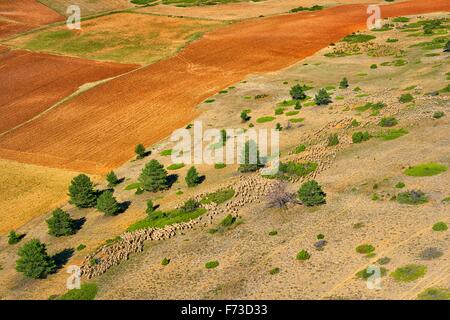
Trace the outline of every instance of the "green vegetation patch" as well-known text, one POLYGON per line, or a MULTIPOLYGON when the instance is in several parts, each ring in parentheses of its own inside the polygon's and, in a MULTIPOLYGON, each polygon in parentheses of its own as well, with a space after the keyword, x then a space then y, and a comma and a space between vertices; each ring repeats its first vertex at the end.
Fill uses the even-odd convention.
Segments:
POLYGON ((285 115, 288 116, 293 116, 298 114, 300 112, 298 111, 288 111, 290 112, 286 112, 285 115))
POLYGON ((428 176, 432 176, 437 175, 444 172, 448 170, 448 167, 444 165, 437 163, 424 163, 426 164, 422 164, 408 168, 404 171, 405 175, 419 177, 428 176))
POLYGON ((439 232, 448 230, 448 227, 446 223, 444 222, 438 222, 434 224, 432 228, 434 231, 438 231, 439 232))
POLYGON ((234 196, 235 192, 235 190, 231 188, 227 188, 229 189, 220 190, 212 193, 209 193, 203 197, 200 201, 200 203, 204 204, 208 204, 213 203, 220 204, 225 202, 229 200, 234 196))
POLYGON ((391 129, 384 132, 376 136, 386 141, 396 139, 404 135, 408 134, 408 131, 405 129, 402 128, 398 129, 391 129))
POLYGON ((274 120, 276 118, 272 116, 263 116, 265 117, 261 117, 256 120, 257 123, 261 123, 270 122, 274 120))
POLYGON ((417 299, 420 300, 450 300, 450 290, 446 288, 443 288, 433 287, 427 289, 418 295, 417 299))
POLYGON ((428 197, 422 191, 418 190, 410 190, 412 191, 408 191, 398 194, 396 197, 397 202, 402 204, 417 205, 422 204, 428 202, 428 197))
POLYGON ((226 164, 222 163, 216 163, 214 166, 215 169, 222 169, 226 167, 226 164))
POLYGON ((354 109, 360 112, 364 112, 370 109, 370 110, 374 111, 378 111, 386 107, 386 104, 382 102, 372 103, 373 102, 369 102, 365 104, 354 109))
POLYGON ((304 250, 299 251, 296 257, 297 260, 304 261, 309 260, 311 256, 308 251, 304 250))
MULTIPOLYGON (((373 270, 369 272, 368 268, 366 268, 356 273, 356 277, 363 280, 366 280, 370 277, 375 274, 375 270, 373 270)), ((387 275, 387 269, 383 267, 380 268, 380 273, 381 277, 383 277, 387 275)))
POLYGON ((96 284, 92 283, 83 283, 85 284, 81 284, 80 289, 72 289, 70 290, 66 293, 60 296, 55 298, 55 300, 94 300, 96 295, 98 291, 98 288, 96 284))
POLYGON ((409 264, 402 267, 397 268, 394 272, 391 273, 391 275, 396 281, 401 282, 410 282, 416 280, 425 275, 427 271, 427 267, 424 265, 413 264, 409 264))
POLYGON ((356 252, 357 252, 361 254, 367 254, 371 253, 375 251, 375 247, 369 244, 363 244, 356 247, 356 252))
POLYGON ((299 123, 304 121, 306 119, 302 118, 293 118, 289 119, 290 122, 295 123, 299 123))
POLYGON ((177 170, 182 168, 186 165, 183 163, 174 163, 176 164, 172 164, 167 167, 167 170, 177 170))
POLYGON ((161 157, 162 156, 168 156, 172 155, 172 149, 167 149, 160 152, 161 157))
POLYGON ((212 269, 217 267, 218 265, 219 267, 219 262, 215 260, 214 261, 210 261, 206 263, 205 262, 205 267, 208 269, 212 269))
POLYGON ((300 6, 292 9, 288 12, 293 13, 305 11, 318 11, 323 9, 324 7, 325 6, 318 5, 314 5, 310 7, 306 7, 300 6))
POLYGON ((360 34, 350 34, 352 35, 348 35, 342 39, 342 41, 350 43, 362 43, 367 42, 376 38, 376 37, 372 35, 360 34))

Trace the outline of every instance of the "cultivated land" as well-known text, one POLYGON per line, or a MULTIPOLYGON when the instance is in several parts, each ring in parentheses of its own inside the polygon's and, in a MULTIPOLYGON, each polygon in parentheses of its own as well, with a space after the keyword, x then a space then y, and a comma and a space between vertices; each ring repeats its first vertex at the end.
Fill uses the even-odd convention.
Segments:
POLYGON ((225 23, 196 19, 188 19, 154 16, 146 14, 138 14, 129 12, 108 15, 83 21, 83 26, 81 30, 68 30, 64 25, 39 31, 16 38, 5 44, 33 51, 39 51, 79 57, 88 59, 112 61, 122 63, 150 64, 173 55, 188 43, 199 38, 205 33, 221 27, 225 23))
MULTIPOLYGON (((278 187, 279 180, 262 178, 257 173, 237 174, 237 164, 221 169, 206 165, 195 166, 206 180, 197 187, 188 188, 184 181, 189 165, 171 172, 179 175, 178 181, 167 191, 155 193, 140 193, 128 187, 134 183, 143 167, 151 159, 157 159, 167 167, 171 164, 171 158, 160 153, 175 146, 166 139, 152 146, 150 155, 145 159, 129 161, 115 170, 124 181, 114 189, 118 202, 131 201, 130 207, 118 216, 106 217, 94 209, 76 209, 70 205, 63 206, 75 219, 86 218, 84 225, 75 235, 57 238, 48 235, 45 220, 49 215, 39 216, 19 229, 18 233, 26 233, 26 240, 36 237, 48 244, 50 255, 86 243, 85 251, 75 251, 65 265, 83 264, 84 270, 100 269, 109 258, 98 254, 82 259, 106 240, 118 236, 133 237, 133 233, 122 233, 133 223, 146 217, 144 201, 151 199, 163 210, 171 210, 190 198, 225 187, 233 188, 237 193, 227 203, 207 207, 208 211, 191 229, 177 230, 175 236, 164 241, 146 241, 143 252, 132 254, 102 275, 88 280, 86 273, 82 281, 97 284, 100 290, 97 298, 158 299, 190 298, 195 299, 267 298, 308 299, 362 299, 367 298, 414 299, 429 287, 449 288, 449 231, 434 231, 432 227, 438 221, 450 223, 448 215, 450 190, 450 170, 433 175, 409 175, 408 167, 428 163, 449 167, 449 68, 448 53, 444 53, 442 39, 448 41, 449 15, 435 14, 422 17, 418 21, 445 18, 431 34, 424 34, 421 26, 414 17, 408 22, 392 22, 392 30, 363 32, 374 37, 371 41, 353 44, 338 42, 281 71, 251 75, 225 89, 198 106, 203 127, 247 129, 252 124, 257 128, 274 128, 277 122, 281 124, 281 162, 316 162, 317 170, 304 176, 294 176, 285 182, 288 190, 295 192, 303 181, 315 178, 327 193, 326 204, 312 208, 292 203, 285 209, 268 208, 267 186, 278 187), (365 282, 355 275, 366 268, 370 263, 387 268, 381 290, 368 290, 365 282), (410 282, 398 282, 390 273, 408 263, 427 267, 423 276, 410 282), (407 190, 423 190, 429 201, 420 205, 400 204, 398 195, 407 190), (288 90, 296 84, 306 84, 310 87, 299 111, 291 102, 288 90), (327 106, 315 106, 313 98, 320 88, 326 88, 333 102, 327 106), (237 224, 211 232, 229 212, 237 217, 237 224), (368 142, 352 143, 353 133, 366 130, 372 136, 368 142), (360 254, 355 249, 364 243, 375 247, 374 254, 360 254), (390 127, 379 126, 381 119, 394 116, 398 123, 390 127), (323 234, 327 243, 321 251, 314 247, 318 234, 323 234), (311 254, 310 260, 300 261, 295 257, 302 248, 311 254), (337 133, 340 143, 335 146, 327 146, 330 133, 337 133), (240 112, 247 109, 251 118, 246 124, 240 120, 240 112), (339 89, 339 81, 346 76, 350 84, 347 89, 339 89), (205 268, 205 262, 218 260, 219 264, 214 270, 205 268), (408 93, 414 98, 404 104, 398 98, 408 93), (274 121, 259 123, 256 119, 273 116, 274 121), (301 144, 305 144, 306 151, 293 152, 301 144), (366 103, 385 103, 377 109, 366 103), (90 264, 92 258, 102 257, 98 263, 90 264), (171 259, 168 265, 161 265, 163 258, 171 259), (439 112, 445 113, 442 117, 434 117, 439 112), (280 115, 278 109, 285 108, 280 115)), ((0 294, 2 298, 45 298, 65 292, 67 275, 63 269, 43 280, 27 280, 13 270, 19 245, 8 246, 4 235, 0 239, 0 294)), ((116 239, 109 247, 119 251, 124 240, 116 239)), ((98 187, 103 190, 107 185, 100 183, 98 187)))
MULTIPOLYGON (((83 91, 83 86, 87 87, 93 85, 92 83, 113 77, 135 69, 136 65, 128 65, 97 62, 88 60, 37 53, 21 50, 5 50, 0 53, 0 111, 2 115, 0 122, 0 136, 34 118, 41 116, 58 102, 79 90, 83 91)), ((27 139, 31 141, 29 137, 35 134, 30 134, 27 139)))
POLYGON ((83 17, 109 11, 125 9, 135 7, 129 0, 40 0, 40 2, 60 13, 62 15, 67 15, 67 9, 69 5, 78 5, 81 10, 81 14, 83 17))
MULTIPOLYGON (((247 21, 214 31, 188 46, 179 54, 172 58, 150 65, 124 77, 117 78, 82 94, 35 120, 24 125, 0 138, 0 156, 25 162, 99 173, 120 165, 132 155, 135 143, 150 145, 166 137, 176 128, 181 127, 196 117, 199 113, 195 106, 212 94, 225 88, 249 74, 272 71, 285 67, 356 30, 366 28, 366 5, 350 5, 335 7, 312 13, 306 12, 247 21), (29 140, 30 131, 35 136, 33 141, 29 140)), ((444 0, 429 2, 424 0, 391 4, 383 7, 383 17, 450 10, 450 3, 444 0)))
MULTIPOLYGON (((175 1, 162 1, 162 3, 155 6, 143 7, 138 11, 166 15, 170 15, 201 18, 220 20, 237 20, 261 17, 287 13, 291 10, 300 6, 307 7, 311 7, 315 5, 320 5, 326 7, 341 5, 368 3, 373 4, 378 3, 387 4, 383 1, 357 0, 304 0, 300 1, 296 0, 281 0, 251 1, 235 2, 223 4, 198 6, 192 5, 182 6, 175 1)), ((182 3, 182 0, 177 2, 182 3)))
POLYGON ((15 34, 39 27, 43 25, 63 20, 62 16, 35 0, 23 0, 19 1, 13 0, 2 0, 0 3, 0 39, 6 38, 15 34))

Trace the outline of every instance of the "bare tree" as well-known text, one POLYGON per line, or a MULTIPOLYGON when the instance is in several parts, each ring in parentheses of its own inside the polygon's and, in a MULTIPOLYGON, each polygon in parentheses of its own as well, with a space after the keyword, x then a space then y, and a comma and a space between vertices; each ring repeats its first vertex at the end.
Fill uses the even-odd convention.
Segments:
POLYGON ((275 186, 267 196, 267 207, 270 208, 274 208, 285 209, 287 208, 287 204, 291 202, 296 202, 295 198, 295 194, 288 192, 286 183, 280 182, 275 186))

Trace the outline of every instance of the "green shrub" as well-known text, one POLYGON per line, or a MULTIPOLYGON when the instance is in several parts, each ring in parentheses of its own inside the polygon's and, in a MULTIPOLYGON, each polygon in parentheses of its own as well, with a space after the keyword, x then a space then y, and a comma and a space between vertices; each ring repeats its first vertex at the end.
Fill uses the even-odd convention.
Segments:
POLYGON ((82 244, 79 244, 76 249, 78 251, 80 251, 86 248, 86 245, 82 244))
POLYGON ((162 156, 168 156, 172 155, 173 150, 171 149, 167 149, 160 152, 161 157, 162 156))
POLYGON ((216 163, 214 166, 215 169, 222 169, 226 167, 226 164, 222 163, 216 163))
POLYGON ((380 120, 379 125, 379 126, 384 127, 391 127, 397 125, 398 123, 397 119, 394 117, 384 117, 380 120))
POLYGON ((369 140, 371 136, 370 135, 367 131, 363 132, 357 132, 353 133, 352 138, 353 143, 360 143, 364 141, 368 141, 369 140))
POLYGON ((406 186, 404 182, 398 182, 395 186, 395 187, 400 189, 405 187, 406 186))
POLYGON ((431 176, 439 174, 444 172, 448 170, 447 166, 441 164, 435 163, 424 163, 426 164, 421 164, 416 166, 410 167, 404 171, 405 174, 409 176, 421 177, 426 176, 431 176))
POLYGON ((296 100, 296 102, 294 108, 296 110, 301 110, 302 106, 301 107, 300 101, 296 100))
POLYGON ((294 151, 294 154, 298 154, 306 150, 306 146, 303 144, 302 144, 298 146, 294 149, 293 153, 294 151))
POLYGON ((185 180, 188 187, 194 187, 200 183, 201 181, 201 179, 195 167, 193 166, 188 170, 185 180))
POLYGON ((432 228, 435 231, 446 231, 448 228, 447 224, 444 222, 438 222, 434 224, 432 228))
POLYGON ((356 247, 356 252, 357 252, 361 254, 367 254, 371 253, 375 251, 375 247, 369 244, 363 244, 356 247))
POLYGON ((102 212, 107 216, 113 216, 119 213, 120 210, 120 206, 116 199, 111 191, 105 191, 98 197, 97 202, 96 208, 101 212, 102 212))
POLYGON ((297 84, 291 88, 290 93, 291 96, 293 100, 304 100, 306 97, 305 91, 305 87, 298 84, 297 84))
POLYGON ((186 165, 183 163, 176 163, 169 165, 167 168, 167 170, 171 170, 171 171, 180 169, 184 167, 186 165))
POLYGON ((137 159, 141 159, 145 157, 146 151, 146 150, 144 146, 145 145, 139 144, 137 146, 136 144, 135 151, 136 157, 137 159))
POLYGON ((376 136, 386 141, 393 140, 398 138, 408 133, 409 132, 405 129, 402 128, 398 129, 391 129, 384 132, 376 136))
POLYGON ((388 257, 381 257, 383 258, 379 258, 376 262, 381 265, 385 265, 389 263, 392 260, 388 257))
POLYGON ((321 187, 315 180, 311 180, 302 184, 297 193, 299 199, 304 205, 309 206, 315 206, 327 203, 326 202, 326 194, 321 187))
POLYGON ((367 42, 376 38, 375 36, 362 34, 358 34, 352 33, 354 34, 348 35, 342 39, 342 41, 350 43, 360 43, 367 42))
POLYGON ((250 120, 252 118, 247 114, 249 113, 245 110, 241 112, 240 117, 243 122, 246 122, 250 120))
POLYGON ((211 269, 216 268, 219 264, 219 262, 217 261, 210 261, 206 263, 205 266, 207 269, 211 269))
POLYGON ((405 23, 410 21, 410 18, 404 17, 396 17, 391 20, 394 22, 396 22, 405 23))
POLYGON ((317 168, 318 164, 313 162, 299 163, 294 162, 290 161, 291 162, 284 163, 280 163, 279 168, 280 173, 285 174, 291 176, 295 176, 302 177, 307 175, 312 172, 314 172, 317 168))
POLYGON ((433 114, 433 118, 437 119, 442 118, 445 114, 445 113, 441 111, 437 111, 433 114))
POLYGON ((326 237, 322 234, 319 234, 315 237, 319 240, 322 240, 326 237))
POLYGON ((397 202, 404 204, 416 205, 421 204, 428 202, 428 198, 422 191, 418 190, 413 190, 405 192, 404 192, 397 195, 396 198, 397 202))
POLYGON ((272 121, 276 118, 272 116, 263 116, 265 117, 261 117, 256 120, 257 123, 263 123, 272 121))
MULTIPOLYGON (((366 268, 356 273, 357 278, 361 279, 366 280, 373 275, 374 275, 375 272, 374 271, 370 272, 369 273, 368 268, 366 268)), ((382 267, 380 269, 380 273, 381 277, 387 276, 386 275, 388 270, 386 268, 382 267)))
POLYGON ((165 258, 161 261, 161 265, 165 266, 169 264, 170 263, 170 259, 166 258, 165 258))
POLYGON ((280 268, 277 267, 272 269, 268 272, 272 275, 274 275, 279 273, 280 272, 280 268))
POLYGON ((192 199, 188 199, 180 208, 180 211, 184 213, 190 213, 195 211, 200 207, 200 203, 194 199, 190 198, 192 199))
POLYGON ((450 300, 450 291, 446 288, 439 288, 433 287, 427 289, 418 295, 417 299, 420 300, 450 300))
POLYGON ((339 144, 339 138, 337 133, 333 133, 335 134, 330 134, 328 138, 328 144, 326 144, 330 147, 331 146, 337 146, 335 145, 339 144))
POLYGON ((278 234, 277 230, 273 230, 269 232, 269 236, 274 236, 278 234))
POLYGON ((153 201, 149 199, 150 200, 147 200, 146 204, 147 208, 146 206, 146 212, 148 216, 151 216, 155 211, 154 205, 153 201))
POLYGON ((369 67, 372 69, 377 69, 378 68, 377 64, 373 64, 369 67))
POLYGON ((411 94, 407 93, 406 94, 402 94, 399 98, 399 102, 403 103, 407 103, 413 101, 414 99, 414 98, 411 94))
POLYGON ((56 300, 94 300, 96 295, 98 291, 97 285, 93 283, 83 283, 85 284, 81 284, 80 289, 72 289, 70 290, 66 293, 56 298, 56 300))
POLYGON ((391 275, 396 281, 401 282, 410 282, 418 279, 419 278, 424 276, 427 271, 427 267, 425 265, 409 264, 402 267, 397 268, 394 272, 391 273, 391 275))
POLYGON ((59 208, 52 211, 52 217, 46 220, 48 227, 48 233, 56 237, 65 236, 74 234, 76 230, 75 226, 75 222, 68 213, 59 208))
POLYGON ((11 245, 19 243, 23 237, 24 236, 17 234, 15 231, 11 230, 8 236, 8 244, 11 245))
POLYGON ((315 96, 315 100, 314 100, 317 105, 327 105, 332 102, 331 97, 327 91, 327 90, 323 88, 318 91, 318 92, 315 96))
POLYGON ((276 126, 275 130, 280 131, 283 129, 280 123, 277 123, 276 126))
POLYGON ((302 250, 297 254, 296 259, 299 260, 304 261, 310 259, 311 255, 306 250, 302 250))
POLYGON ((345 77, 340 81, 339 86, 340 89, 345 89, 349 87, 349 85, 348 81, 346 77, 345 77))
POLYGON ((54 272, 56 268, 55 261, 47 253, 46 249, 46 245, 42 243, 36 239, 32 239, 19 249, 18 254, 19 258, 16 262, 16 271, 23 273, 27 277, 35 279, 44 278, 49 274, 54 272))
POLYGON ((168 179, 167 172, 164 168, 164 166, 157 161, 153 159, 146 164, 141 173, 138 179, 141 184, 141 188, 146 191, 156 192, 162 190, 168 189, 168 179))
POLYGON ((229 214, 221 221, 220 225, 225 228, 229 227, 235 223, 236 219, 236 217, 234 217, 230 214, 229 214))
POLYGON ((88 176, 84 174, 80 174, 72 179, 68 194, 70 198, 69 202, 77 207, 82 208, 86 208, 95 206, 96 202, 96 193, 93 188, 93 184, 88 176))

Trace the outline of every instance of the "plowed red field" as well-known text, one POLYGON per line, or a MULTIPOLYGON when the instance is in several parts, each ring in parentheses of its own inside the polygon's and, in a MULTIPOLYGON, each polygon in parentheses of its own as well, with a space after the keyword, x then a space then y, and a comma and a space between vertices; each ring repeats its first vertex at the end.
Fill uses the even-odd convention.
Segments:
MULTIPOLYGON (((254 21, 245 21, 213 32, 193 43, 178 55, 109 82, 85 93, 49 112, 44 116, 0 137, 0 157, 46 165, 101 173, 122 163, 131 157, 136 143, 151 144, 171 134, 174 129, 184 126, 198 115, 196 105, 215 92, 236 82, 251 73, 273 71, 290 65, 354 31, 364 29, 367 16, 365 5, 347 5, 310 13, 303 13, 272 17, 254 21)), ((444 11, 450 11, 450 0, 417 0, 383 6, 382 17, 444 11)))
POLYGON ((3 39, 9 36, 47 24, 63 20, 64 18, 59 14, 40 3, 35 0, 0 0, 0 39, 3 39))

